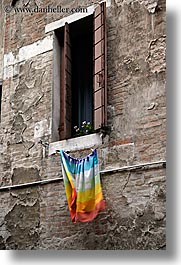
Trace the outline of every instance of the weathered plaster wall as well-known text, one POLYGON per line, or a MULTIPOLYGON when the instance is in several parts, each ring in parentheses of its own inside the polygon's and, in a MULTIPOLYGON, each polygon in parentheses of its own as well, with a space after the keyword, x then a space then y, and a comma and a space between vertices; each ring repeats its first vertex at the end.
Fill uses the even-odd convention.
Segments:
MULTIPOLYGON (((158 167, 148 169, 102 175, 102 185, 107 207, 96 219, 89 223, 81 224, 72 224, 69 215, 63 183, 57 182, 45 185, 9 191, 0 191, 0 249, 166 249, 166 217, 165 202, 166 198, 165 169, 158 167)), ((164 160, 166 155, 166 109, 165 86, 165 1, 144 0, 113 0, 107 11, 108 53, 108 122, 111 129, 110 134, 104 138, 104 143, 98 149, 100 164, 102 169, 160 160, 164 160)), ((39 138, 45 142, 51 142, 51 130, 53 78, 53 44, 52 33, 45 34, 45 26, 67 14, 35 14, 17 13, 6 14, 4 42, 0 50, 4 49, 4 67, 2 109, 2 117, 0 127, 0 186, 28 182, 61 176, 61 171, 59 157, 49 156, 47 151, 38 141, 39 138)), ((18 1, 18 6, 24 4, 44 6, 59 4, 59 1, 26 0, 18 1)), ((62 6, 76 7, 84 4, 88 6, 92 1, 67 1, 61 1, 62 6)), ((72 156, 85 156, 91 151, 86 149, 81 151, 72 152, 72 156)), ((7 0, 6 4, 11 2, 7 0)))
POLYGON ((0 31, 0 37, 1 35, 0 42, 0 81, 2 81, 3 75, 3 61, 4 47, 3 42, 4 44, 4 35, 5 19, 5 15, 3 11, 4 1, 5 0, 2 0, 0 4, 0 26, 1 24, 0 31))

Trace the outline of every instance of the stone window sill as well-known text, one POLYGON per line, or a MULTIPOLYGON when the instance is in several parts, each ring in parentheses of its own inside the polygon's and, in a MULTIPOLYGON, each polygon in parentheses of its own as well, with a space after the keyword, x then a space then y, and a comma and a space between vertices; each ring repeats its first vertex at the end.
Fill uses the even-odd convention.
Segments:
POLYGON ((59 141, 51 143, 50 142, 49 149, 49 155, 56 153, 56 150, 60 150, 61 149, 65 151, 75 151, 90 148, 96 148, 96 147, 101 145, 102 143, 102 139, 100 135, 101 134, 95 133, 93 134, 87 135, 79 137, 73 138, 66 140, 59 141))

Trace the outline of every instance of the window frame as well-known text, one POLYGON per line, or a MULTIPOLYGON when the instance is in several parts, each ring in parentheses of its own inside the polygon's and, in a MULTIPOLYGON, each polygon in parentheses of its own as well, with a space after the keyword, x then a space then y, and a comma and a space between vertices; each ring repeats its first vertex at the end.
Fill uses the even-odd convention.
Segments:
MULTIPOLYGON (((103 46, 104 52, 104 60, 102 60, 102 64, 103 62, 105 66, 104 69, 104 75, 103 73, 104 81, 103 79, 100 83, 100 77, 98 80, 98 78, 94 73, 94 80, 96 80, 99 84, 104 83, 104 89, 102 89, 101 94, 101 117, 99 120, 99 124, 95 124, 95 122, 94 123, 95 132, 97 132, 103 127, 107 125, 107 81, 107 54, 106 50, 107 48, 106 27, 106 17, 104 13, 103 20, 102 20, 104 24, 101 30, 104 34, 104 48, 103 46)), ((63 113, 61 110, 61 106, 57 106, 59 107, 55 109, 55 105, 60 105, 58 104, 54 104, 57 99, 55 100, 57 89, 54 89, 53 96, 53 102, 52 104, 54 109, 52 113, 52 131, 53 129, 52 136, 52 141, 58 141, 72 138, 72 135, 68 134, 64 132, 61 134, 64 136, 59 138, 57 132, 54 131, 58 129, 54 127, 56 123, 56 125, 58 124, 57 117, 55 122, 54 116, 55 112, 59 109, 61 114, 62 113, 63 113)), ((104 0, 100 5, 94 6, 90 13, 88 15, 94 15, 96 13, 96 9, 101 7, 101 12, 106 12, 106 7, 107 9, 106 2, 104 0)), ((96 92, 94 88, 94 105, 93 103, 94 107, 97 103, 95 99, 96 92)), ((68 23, 65 21, 61 28, 63 27, 65 28, 68 23)), ((56 43, 56 36, 55 31, 54 32, 54 39, 56 43)), ((58 94, 60 97, 62 94, 61 88, 59 93, 58 94)), ((54 72, 56 72, 57 74, 56 66, 54 66, 54 72)), ((67 21, 69 21, 69 19, 68 18, 74 16, 72 15, 67 17, 67 21)), ((56 61, 58 56, 54 56, 54 60, 56 61)), ((62 93, 65 95, 63 97, 65 101, 66 93, 62 93)), ((77 21, 77 19, 74 19, 76 20, 69 22, 71 23, 77 21)), ((58 27, 55 27, 54 31, 58 29, 58 27)), ((59 78, 59 84, 61 83, 60 80, 62 78, 59 78)), ((95 115, 92 120, 95 121, 95 115)), ((93 58, 94 62, 95 65, 95 58, 93 58)), ((87 15, 86 13, 84 17, 88 16, 87 15)), ((62 53, 60 57, 63 57, 62 53)), ((67 112, 64 109, 64 113, 67 112)), ((95 82, 95 81, 94 82, 93 80, 93 85, 95 82)), ((64 76, 63 79, 64 81, 64 76)), ((62 105, 64 104, 59 104, 62 105)))

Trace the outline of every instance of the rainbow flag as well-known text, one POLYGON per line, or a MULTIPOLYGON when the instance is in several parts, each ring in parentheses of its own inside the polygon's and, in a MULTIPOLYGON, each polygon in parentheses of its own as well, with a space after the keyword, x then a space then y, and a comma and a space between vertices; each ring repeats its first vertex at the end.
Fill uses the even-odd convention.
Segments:
POLYGON ((97 215, 99 211, 105 209, 105 202, 103 198, 102 190, 101 186, 99 168, 97 151, 96 149, 90 154, 84 158, 74 158, 69 155, 62 150, 60 150, 60 156, 61 160, 63 177, 66 194, 67 199, 71 217, 74 223, 79 222, 87 222, 93 220, 97 215))

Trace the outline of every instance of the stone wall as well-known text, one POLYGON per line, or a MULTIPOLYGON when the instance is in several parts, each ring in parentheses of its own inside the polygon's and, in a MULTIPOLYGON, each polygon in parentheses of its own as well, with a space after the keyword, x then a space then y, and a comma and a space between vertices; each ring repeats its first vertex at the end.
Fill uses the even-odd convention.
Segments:
MULTIPOLYGON (((69 213, 63 185, 61 181, 33 187, 0 191, 0 249, 141 249, 166 249, 166 182, 165 169, 160 166, 152 166, 131 171, 107 173, 101 177, 104 196, 106 203, 106 209, 97 216, 92 222, 72 224, 69 213)), ((102 145, 98 146, 98 151, 101 169, 105 169, 166 159, 166 115, 165 66, 166 33, 165 0, 111 0, 111 6, 107 8, 108 60, 108 124, 111 130, 105 137, 102 145)), ((1 41, 0 51, 4 53, 2 112, 0 127, 0 186, 13 185, 47 179, 61 176, 60 158, 56 156, 49 156, 46 148, 36 141, 36 133, 43 142, 51 142, 52 97, 53 77, 53 37, 52 32, 45 34, 46 25, 61 18, 67 14, 40 13, 36 14, 20 13, 4 13, 4 6, 12 2, 8 0, 3 2, 1 7, 5 23, 4 37, 1 41)), ((41 7, 58 5, 60 1, 40 0, 18 0, 16 6, 37 6, 41 7)), ((94 1, 67 1, 61 1, 61 6, 66 7, 89 6, 94 1)), ((86 156, 91 150, 85 149, 79 151, 71 152, 73 156, 86 156)))
POLYGON ((0 4, 0 26, 1 24, 0 31, 0 37, 1 35, 0 42, 0 81, 2 81, 3 77, 3 62, 4 46, 4 36, 5 20, 5 12, 3 11, 4 1, 5 0, 2 0, 0 4))

